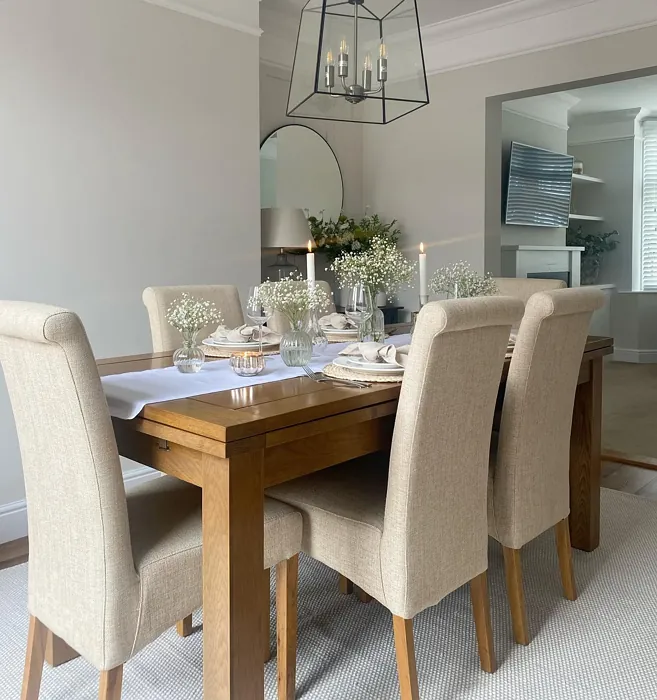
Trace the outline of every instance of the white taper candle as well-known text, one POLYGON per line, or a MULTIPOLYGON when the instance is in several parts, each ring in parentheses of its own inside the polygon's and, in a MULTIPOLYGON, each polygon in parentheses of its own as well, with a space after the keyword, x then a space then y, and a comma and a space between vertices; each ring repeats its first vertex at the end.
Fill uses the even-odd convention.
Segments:
POLYGON ((419 264, 420 290, 420 297, 423 299, 428 296, 427 277, 427 256, 424 250, 424 245, 422 242, 420 247, 419 264))
POLYGON ((315 255, 312 251, 312 241, 308 241, 308 252, 306 257, 307 263, 307 279, 309 286, 314 286, 316 281, 315 260, 315 255))

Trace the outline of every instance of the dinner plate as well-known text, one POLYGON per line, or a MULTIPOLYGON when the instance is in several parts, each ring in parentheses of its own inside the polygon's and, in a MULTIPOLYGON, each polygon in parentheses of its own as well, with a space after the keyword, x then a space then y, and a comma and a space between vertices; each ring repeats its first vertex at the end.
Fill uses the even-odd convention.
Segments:
POLYGON ((337 365, 356 371, 377 374, 402 374, 405 368, 383 363, 376 363, 368 362, 362 358, 356 357, 357 358, 342 356, 338 356, 333 362, 337 365))
POLYGON ((343 335, 352 336, 350 335, 357 336, 358 334, 358 329, 353 328, 343 329, 343 330, 332 328, 323 328, 325 334, 330 335, 343 335))
MULTIPOLYGON (((212 338, 208 338, 202 341, 203 345, 231 350, 241 350, 259 349, 259 341, 251 341, 244 343, 234 343, 218 341, 212 338)), ((271 348, 279 345, 280 344, 269 341, 263 341, 263 348, 271 348)))

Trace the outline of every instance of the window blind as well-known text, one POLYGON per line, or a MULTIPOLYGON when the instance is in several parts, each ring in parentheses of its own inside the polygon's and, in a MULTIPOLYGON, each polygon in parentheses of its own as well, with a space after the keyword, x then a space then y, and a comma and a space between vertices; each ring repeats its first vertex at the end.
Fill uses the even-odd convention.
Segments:
POLYGON ((641 281, 643 290, 657 290, 657 120, 647 120, 642 124, 643 134, 643 145, 641 231, 641 281))

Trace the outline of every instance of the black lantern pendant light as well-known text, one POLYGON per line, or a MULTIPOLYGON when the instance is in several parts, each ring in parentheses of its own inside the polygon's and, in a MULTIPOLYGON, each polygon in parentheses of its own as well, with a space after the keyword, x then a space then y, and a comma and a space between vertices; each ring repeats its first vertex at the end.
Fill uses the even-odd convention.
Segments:
POLYGON ((429 104, 428 89, 417 5, 417 0, 309 0, 302 11, 288 104, 288 116, 352 122, 386 124, 429 104))

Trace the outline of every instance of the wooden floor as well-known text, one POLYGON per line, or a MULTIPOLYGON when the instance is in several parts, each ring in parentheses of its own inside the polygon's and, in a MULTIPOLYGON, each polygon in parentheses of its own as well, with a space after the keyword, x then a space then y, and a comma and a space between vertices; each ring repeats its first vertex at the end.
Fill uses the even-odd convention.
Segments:
MULTIPOLYGON (((611 462, 604 462, 602 466, 602 486, 608 488, 648 498, 657 501, 657 471, 611 462)), ((0 545, 0 570, 12 567, 26 562, 28 558, 28 541, 26 537, 22 539, 0 545)))

